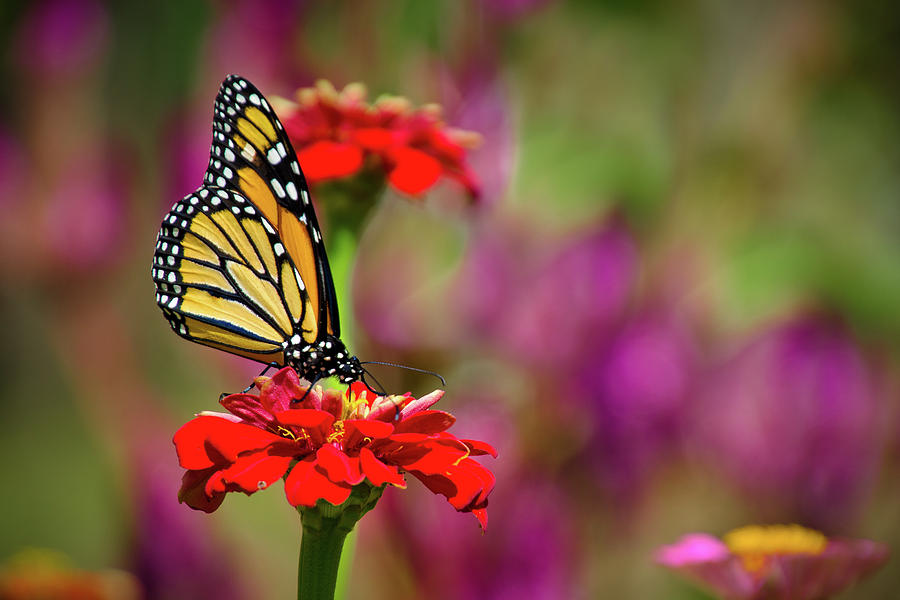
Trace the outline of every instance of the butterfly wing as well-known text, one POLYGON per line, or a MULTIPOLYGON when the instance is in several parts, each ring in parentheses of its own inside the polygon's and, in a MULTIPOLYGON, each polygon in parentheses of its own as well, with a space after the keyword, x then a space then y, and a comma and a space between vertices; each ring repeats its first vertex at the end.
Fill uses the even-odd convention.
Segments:
POLYGON ((309 191, 283 127, 262 94, 245 79, 232 75, 223 82, 215 103, 211 156, 203 187, 176 204, 163 221, 154 258, 153 276, 157 286, 157 302, 178 334, 188 339, 268 363, 286 364, 284 352, 288 345, 310 344, 328 334, 339 335, 339 317, 331 273, 309 191))
POLYGON ((292 261, 286 254, 275 229, 250 200, 239 193, 219 188, 202 188, 176 204, 164 220, 158 238, 152 274, 157 288, 157 301, 175 331, 185 338, 263 362, 283 364, 286 342, 298 332, 303 336, 311 337, 318 327, 304 283, 292 261))

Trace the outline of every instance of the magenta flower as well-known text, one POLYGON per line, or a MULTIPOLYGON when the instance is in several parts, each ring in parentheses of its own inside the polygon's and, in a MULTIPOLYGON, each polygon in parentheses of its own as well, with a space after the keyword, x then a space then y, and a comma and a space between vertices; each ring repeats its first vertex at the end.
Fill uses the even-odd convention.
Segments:
POLYGON ((608 340, 600 339, 596 350, 585 353, 573 383, 573 397, 586 405, 594 419, 594 431, 583 455, 587 468, 595 473, 600 485, 619 507, 636 507, 635 502, 658 466, 675 456, 683 429, 685 412, 698 368, 698 356, 690 329, 679 316, 648 309, 627 322, 608 340))
POLYGON ((118 257, 116 250, 122 241, 128 190, 128 173, 121 160, 116 158, 113 150, 85 148, 81 155, 72 157, 70 162, 65 165, 60 176, 46 200, 48 208, 45 213, 43 237, 54 263, 65 269, 87 270, 107 266, 115 262, 118 257))
POLYGON ((490 229, 483 238, 476 241, 461 275, 462 283, 458 286, 464 296, 460 301, 474 336, 485 338, 501 351, 528 365, 535 365, 554 373, 569 367, 587 352, 596 348, 598 338, 608 337, 623 312, 630 293, 635 271, 636 253, 633 240, 626 228, 615 222, 594 229, 562 247, 549 252, 534 248, 540 244, 533 231, 509 234, 490 229))
POLYGON ((710 456, 761 507, 774 517, 796 519, 829 529, 848 526, 864 498, 878 462, 880 413, 877 401, 874 376, 857 345, 840 325, 818 317, 804 317, 767 331, 710 374, 698 399, 695 421, 704 456, 710 456))
POLYGON ((822 600, 844 589, 884 564, 889 556, 885 545, 870 540, 828 539, 821 533, 795 525, 747 526, 726 534, 722 540, 703 533, 687 534, 674 544, 660 548, 654 557, 657 563, 680 573, 724 600, 822 600))
POLYGON ((304 8, 307 3, 302 0, 238 0, 217 5, 216 18, 210 30, 207 54, 210 64, 210 73, 240 73, 250 75, 261 89, 269 89, 281 82, 294 80, 298 74, 297 31, 301 26, 304 8))
POLYGON ((481 204, 491 205, 500 201, 505 193, 514 172, 516 141, 508 95, 497 70, 484 64, 483 58, 479 62, 470 65, 461 77, 453 77, 448 73, 443 79, 443 103, 450 123, 456 128, 478 132, 482 138, 482 144, 469 151, 468 163, 480 186, 481 204))
POLYGON ((239 600, 251 597, 235 561, 224 551, 221 541, 215 534, 212 521, 195 518, 179 504, 177 497, 172 492, 172 484, 179 476, 178 467, 161 458, 171 452, 169 447, 158 447, 151 437, 136 441, 137 449, 132 460, 134 477, 132 486, 134 519, 132 570, 141 583, 146 600, 169 598, 215 598, 219 600, 239 600))
POLYGON ((103 4, 97 0, 45 0, 32 3, 17 32, 16 49, 17 58, 27 74, 32 77, 53 79, 60 78, 66 79, 75 76, 92 67, 105 50, 108 25, 108 18, 103 4))

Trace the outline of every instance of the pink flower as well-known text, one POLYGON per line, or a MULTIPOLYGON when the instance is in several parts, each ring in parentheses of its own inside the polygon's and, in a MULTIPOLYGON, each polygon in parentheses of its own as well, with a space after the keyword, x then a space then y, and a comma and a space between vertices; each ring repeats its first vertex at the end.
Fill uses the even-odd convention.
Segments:
POLYGON ((693 438, 703 446, 699 450, 734 480, 763 514, 796 520, 830 530, 849 528, 866 498, 879 462, 883 411, 878 402, 878 374, 846 328, 834 320, 816 315, 804 315, 762 332, 738 352, 708 373, 696 398, 693 438))
POLYGON ((821 600, 844 589, 862 577, 883 565, 888 558, 888 548, 882 544, 868 540, 828 539, 821 533, 795 525, 758 526, 751 525, 728 532, 722 540, 703 533, 687 534, 674 544, 660 548, 655 555, 656 562, 682 574, 714 593, 717 597, 730 600, 821 600))

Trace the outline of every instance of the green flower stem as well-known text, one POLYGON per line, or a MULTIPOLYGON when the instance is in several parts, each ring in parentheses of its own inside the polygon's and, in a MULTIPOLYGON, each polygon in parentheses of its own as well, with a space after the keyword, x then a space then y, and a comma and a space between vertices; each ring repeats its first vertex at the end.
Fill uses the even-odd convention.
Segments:
POLYGON ((375 506, 383 491, 383 487, 375 487, 365 482, 354 487, 348 500, 337 507, 321 499, 314 508, 300 507, 302 534, 298 573, 298 600, 334 600, 339 566, 345 539, 361 517, 375 506))
POLYGON ((331 232, 328 252, 339 308, 339 314, 341 318, 341 339, 352 353, 355 337, 355 320, 353 316, 353 306, 350 291, 352 283, 352 274, 358 243, 358 233, 348 228, 337 226, 331 232))
POLYGON ((303 528, 300 554, 298 576, 298 600, 333 600, 335 589, 339 564, 345 538, 348 532, 336 528, 332 529, 316 530, 308 527, 304 523, 303 528))

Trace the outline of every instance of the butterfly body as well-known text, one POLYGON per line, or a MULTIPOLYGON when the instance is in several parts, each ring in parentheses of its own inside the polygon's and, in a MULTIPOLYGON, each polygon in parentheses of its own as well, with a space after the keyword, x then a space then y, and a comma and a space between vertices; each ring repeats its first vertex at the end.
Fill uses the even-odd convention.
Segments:
POLYGON ((223 82, 215 103, 211 156, 202 187, 175 204, 164 218, 157 239, 152 274, 156 287, 156 300, 173 329, 184 338, 271 365, 290 366, 309 381, 334 376, 347 383, 362 378, 362 367, 341 341, 337 301, 327 256, 307 185, 284 129, 262 94, 245 79, 232 75, 223 82))

